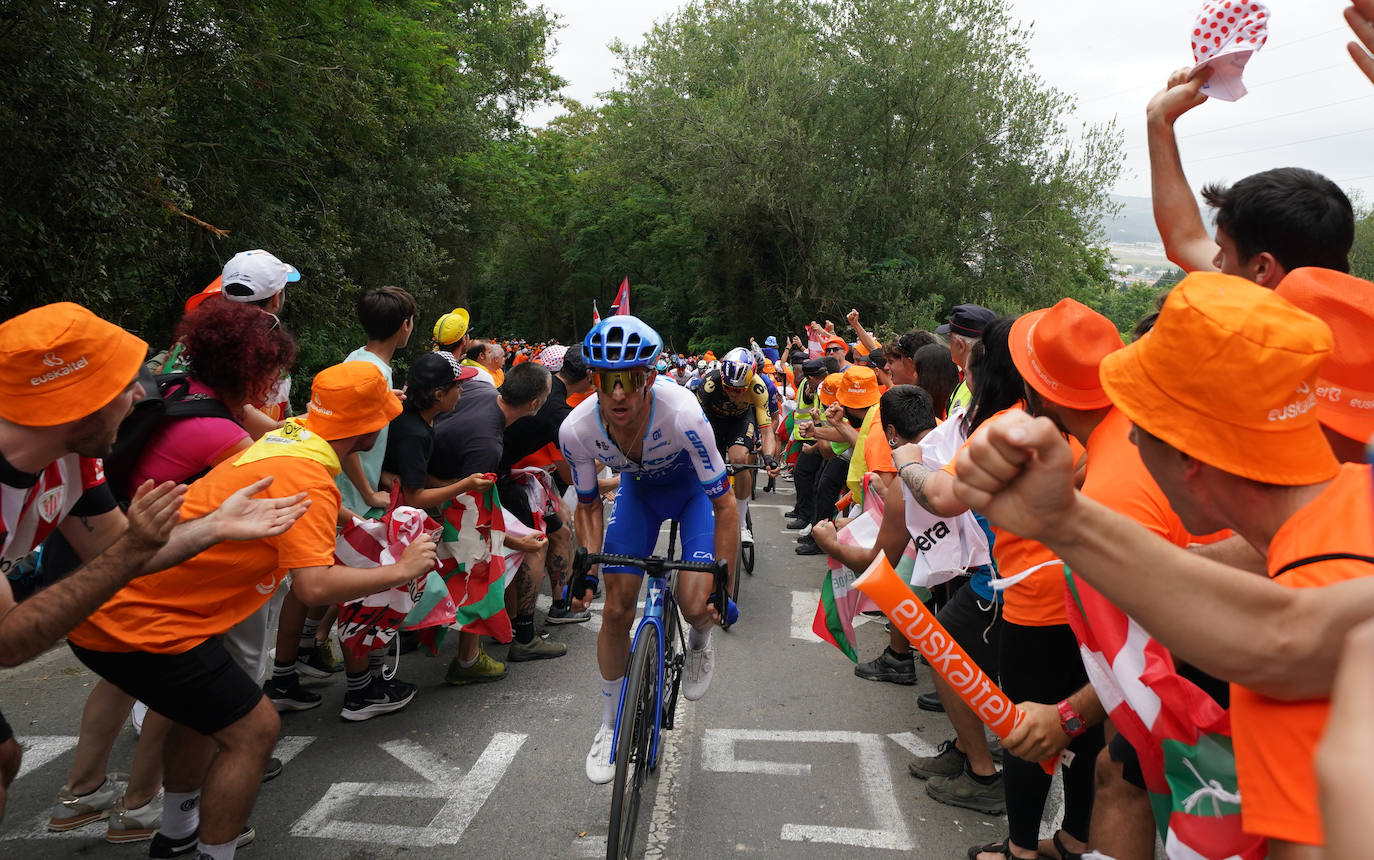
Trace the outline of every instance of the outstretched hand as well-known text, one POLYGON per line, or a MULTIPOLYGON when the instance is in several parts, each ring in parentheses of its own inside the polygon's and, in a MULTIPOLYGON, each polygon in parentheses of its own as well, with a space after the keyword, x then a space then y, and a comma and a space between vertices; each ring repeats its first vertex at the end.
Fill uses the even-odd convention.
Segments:
POLYGON ((1352 5, 1344 10, 1344 17, 1359 42, 1349 42, 1347 48, 1352 58, 1363 73, 1374 83, 1374 58, 1370 53, 1374 48, 1374 0, 1351 0, 1352 5))
POLYGON ((210 516, 217 520, 218 537, 222 540, 251 540, 275 536, 283 533, 303 515, 311 503, 304 492, 281 498, 253 498, 256 494, 265 490, 273 481, 273 476, 268 476, 233 493, 210 516))
POLYGON ((180 517, 180 510, 187 487, 170 481, 157 485, 149 478, 136 490, 127 513, 128 535, 135 541, 151 549, 156 549, 166 544, 180 517))
POLYGON ((1075 500, 1073 479, 1074 463, 1071 450, 1053 423, 1047 417, 1034 418, 1023 412, 1011 412, 982 426, 970 439, 956 460, 956 478, 953 489, 957 498, 1001 527, 1022 537, 1042 541, 1056 529, 1065 527, 1075 500))
POLYGON ((1212 77, 1214 70, 1211 66, 1200 71, 1197 75, 1192 75, 1191 68, 1182 68, 1174 71, 1170 76, 1164 89, 1155 94, 1150 100, 1146 109, 1147 118, 1161 120, 1171 126, 1183 114, 1206 101, 1208 97, 1201 93, 1201 88, 1212 77))

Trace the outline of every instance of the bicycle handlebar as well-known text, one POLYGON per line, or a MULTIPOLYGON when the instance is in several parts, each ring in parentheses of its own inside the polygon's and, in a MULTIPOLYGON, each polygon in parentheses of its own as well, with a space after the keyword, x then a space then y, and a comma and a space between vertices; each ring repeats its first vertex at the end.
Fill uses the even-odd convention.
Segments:
POLYGON ((708 605, 714 605, 723 618, 727 615, 729 572, 727 563, 722 560, 711 562, 674 561, 660 556, 641 557, 602 553, 589 553, 585 547, 579 547, 575 552, 569 584, 569 596, 581 595, 586 589, 586 581, 590 567, 595 564, 608 564, 638 567, 650 575, 661 576, 671 571, 681 571, 711 573, 714 577, 714 588, 708 599, 708 605))

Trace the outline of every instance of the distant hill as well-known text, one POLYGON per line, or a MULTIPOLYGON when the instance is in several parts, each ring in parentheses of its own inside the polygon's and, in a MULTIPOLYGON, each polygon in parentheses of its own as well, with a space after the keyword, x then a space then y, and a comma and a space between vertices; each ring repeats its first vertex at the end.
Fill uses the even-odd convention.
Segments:
POLYGON ((1110 195, 1111 200, 1121 206, 1120 211, 1115 219, 1103 228, 1109 242, 1120 243, 1132 243, 1141 242, 1160 243, 1160 238, 1155 226, 1150 198, 1116 195, 1110 195))

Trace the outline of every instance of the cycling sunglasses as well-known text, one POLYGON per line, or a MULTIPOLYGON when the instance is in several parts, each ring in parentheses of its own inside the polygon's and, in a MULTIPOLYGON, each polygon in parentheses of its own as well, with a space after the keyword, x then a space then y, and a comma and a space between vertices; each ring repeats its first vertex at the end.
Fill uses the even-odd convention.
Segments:
POLYGON ((619 370, 602 370, 594 371, 592 375, 598 390, 610 394, 617 385, 621 385, 627 394, 634 394, 645 386, 649 371, 645 368, 631 368, 619 370))

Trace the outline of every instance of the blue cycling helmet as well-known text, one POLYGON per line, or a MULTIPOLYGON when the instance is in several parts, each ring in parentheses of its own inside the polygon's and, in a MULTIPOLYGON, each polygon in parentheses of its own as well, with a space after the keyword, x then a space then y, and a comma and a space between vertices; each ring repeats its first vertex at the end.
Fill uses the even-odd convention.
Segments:
POLYGON ((652 366, 662 350, 662 341, 658 334, 637 317, 626 315, 616 315, 604 319, 587 334, 583 342, 583 357, 587 367, 596 370, 618 370, 652 366))

